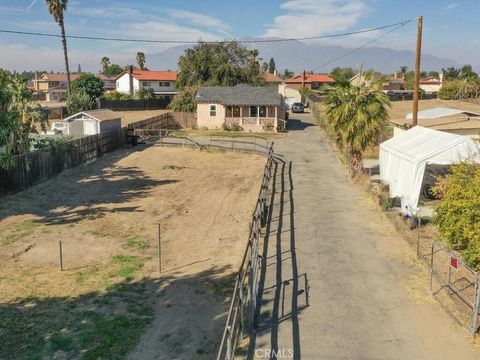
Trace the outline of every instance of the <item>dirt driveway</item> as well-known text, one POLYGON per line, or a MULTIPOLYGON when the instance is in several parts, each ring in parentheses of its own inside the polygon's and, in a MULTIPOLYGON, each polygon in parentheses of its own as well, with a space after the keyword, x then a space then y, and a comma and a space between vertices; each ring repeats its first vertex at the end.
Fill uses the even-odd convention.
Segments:
POLYGON ((0 359, 12 353, 16 356, 44 356, 56 358, 77 358, 80 353, 89 354, 85 358, 112 356, 122 357, 134 348, 141 337, 141 345, 133 353, 132 358, 180 359, 209 359, 215 351, 222 331, 233 277, 246 244, 249 217, 256 200, 265 159, 255 155, 144 146, 116 151, 93 164, 68 171, 44 183, 2 200, 0 207, 0 260, 3 268, 0 283, 0 318, 12 320, 0 323, 0 359), (162 276, 158 278, 157 236, 161 223, 162 255, 162 276), (65 272, 59 271, 59 239, 63 244, 65 272))

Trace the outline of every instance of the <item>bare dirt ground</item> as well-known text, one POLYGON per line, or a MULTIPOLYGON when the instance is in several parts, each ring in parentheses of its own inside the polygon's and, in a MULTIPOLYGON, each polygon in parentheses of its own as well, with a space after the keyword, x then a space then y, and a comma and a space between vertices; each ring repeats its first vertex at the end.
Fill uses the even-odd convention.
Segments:
POLYGON ((134 349, 131 358, 177 359, 212 358, 220 339, 234 277, 246 244, 249 218, 255 204, 265 159, 255 155, 144 146, 116 151, 91 165, 76 168, 39 185, 0 200, 0 261, 3 267, 0 282, 0 338, 0 357, 64 358, 119 358, 134 349), (161 224, 162 277, 158 277, 157 224, 161 224), (63 244, 65 272, 59 271, 59 239, 63 244))
POLYGON ((154 116, 163 114, 171 111, 169 110, 145 110, 141 111, 115 111, 120 114, 122 118, 121 123, 122 121, 122 126, 125 126, 131 123, 149 118, 154 116))

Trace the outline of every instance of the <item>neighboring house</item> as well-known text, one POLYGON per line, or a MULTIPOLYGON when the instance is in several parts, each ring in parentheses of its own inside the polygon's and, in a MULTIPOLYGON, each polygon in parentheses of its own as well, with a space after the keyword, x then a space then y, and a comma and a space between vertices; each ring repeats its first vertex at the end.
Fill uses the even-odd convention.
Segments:
POLYGON ((197 101, 197 120, 199 128, 217 129, 226 126, 238 125, 246 131, 276 131, 279 127, 284 129, 285 119, 285 106, 283 97, 279 92, 278 86, 254 86, 243 84, 227 87, 201 87, 198 91, 196 99, 197 101))
POLYGON ((266 83, 270 85, 276 84, 279 85, 283 83, 284 83, 284 79, 281 78, 274 74, 268 72, 264 72, 263 75, 264 78, 266 83))
MULTIPOLYGON (((400 91, 405 82, 403 78, 397 78, 395 74, 395 76, 389 76, 385 77, 385 81, 383 84, 381 89, 384 93, 400 91)), ((372 82, 378 81, 383 75, 379 74, 374 74, 370 80, 366 80, 365 73, 359 73, 352 77, 349 81, 350 85, 359 86, 364 84, 368 85, 372 82)))
POLYGON ((80 112, 69 117, 64 120, 66 132, 64 135, 92 135, 121 129, 121 116, 117 113, 108 109, 100 109, 96 110, 91 110, 80 112))
POLYGON ((290 88, 295 89, 307 88, 311 90, 319 90, 322 86, 327 85, 333 85, 337 82, 333 78, 326 74, 308 74, 304 72, 303 73, 295 76, 289 79, 285 80, 285 84, 290 88))
MULTIPOLYGON (((418 112, 418 125, 427 128, 465 136, 475 139, 480 139, 480 113, 477 113, 466 110, 439 107, 418 112)), ((392 119, 390 120, 394 128, 394 137, 411 128, 413 115, 410 112, 405 119, 392 119)))
MULTIPOLYGON (((65 73, 44 73, 39 78, 37 77, 33 80, 31 89, 34 93, 37 100, 51 102, 61 102, 65 101, 68 87, 67 74, 65 73)), ((115 90, 115 78, 111 78, 102 74, 94 74, 102 81, 105 93, 115 90)), ((77 73, 70 73, 70 80, 74 81, 81 75, 77 73)))
POLYGON ((443 74, 441 74, 439 78, 430 76, 425 78, 421 79, 419 83, 420 89, 426 93, 438 93, 441 88, 443 84, 443 74))
POLYGON ((141 89, 152 89, 157 97, 157 98, 170 99, 177 94, 176 84, 177 72, 175 71, 155 71, 130 69, 129 71, 126 71, 117 76, 116 81, 116 91, 122 93, 132 94, 141 89))

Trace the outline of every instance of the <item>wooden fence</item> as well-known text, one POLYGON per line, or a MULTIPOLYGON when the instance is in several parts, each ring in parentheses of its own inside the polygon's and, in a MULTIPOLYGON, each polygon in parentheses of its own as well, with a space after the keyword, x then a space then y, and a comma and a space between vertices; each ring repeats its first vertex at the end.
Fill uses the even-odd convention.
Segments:
POLYGON ((127 143, 127 134, 134 129, 187 128, 196 127, 196 116, 192 113, 166 113, 130 124, 125 128, 100 134, 88 136, 62 144, 58 144, 54 148, 38 150, 17 156, 15 160, 15 166, 7 171, 0 169, 0 197, 4 195, 22 190, 46 180, 68 169, 92 162, 107 153, 111 152, 127 143))

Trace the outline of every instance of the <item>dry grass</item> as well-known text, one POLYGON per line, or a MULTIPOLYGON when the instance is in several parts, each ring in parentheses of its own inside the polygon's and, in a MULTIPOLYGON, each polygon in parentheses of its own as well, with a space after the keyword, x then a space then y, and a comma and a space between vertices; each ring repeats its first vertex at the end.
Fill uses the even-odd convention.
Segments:
POLYGON ((121 123, 122 123, 122 127, 134 122, 142 120, 147 119, 154 116, 159 115, 170 112, 170 110, 142 110, 140 111, 117 111, 115 112, 120 114, 122 118, 121 123))
POLYGON ((87 359, 123 357, 136 346, 143 333, 148 329, 133 357, 140 358, 150 357, 152 351, 160 358, 191 358, 196 349, 202 349, 210 357, 222 330, 229 291, 231 274, 237 267, 246 242, 249 217, 255 202, 265 160, 261 156, 145 146, 117 151, 88 166, 73 169, 37 186, 3 199, 0 205, 0 258, 2 262, 2 276, 0 282, 0 358, 76 358, 81 355, 87 359), (160 222, 162 231, 163 276, 158 280, 157 263, 157 226, 160 222), (63 242, 65 272, 59 271, 58 240, 63 242), (173 335, 161 347, 158 343, 158 332, 173 335), (174 335, 178 334, 185 338, 180 341, 174 335))

